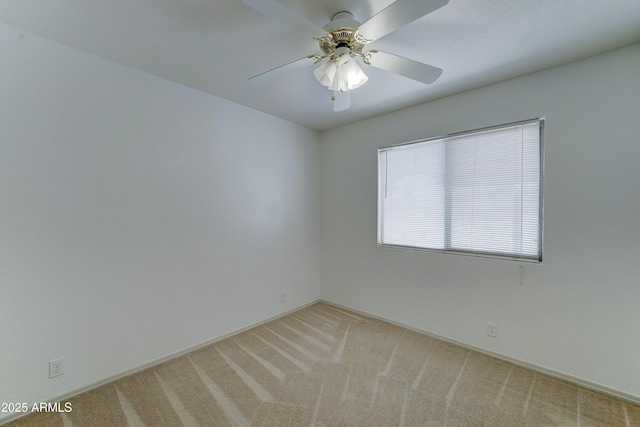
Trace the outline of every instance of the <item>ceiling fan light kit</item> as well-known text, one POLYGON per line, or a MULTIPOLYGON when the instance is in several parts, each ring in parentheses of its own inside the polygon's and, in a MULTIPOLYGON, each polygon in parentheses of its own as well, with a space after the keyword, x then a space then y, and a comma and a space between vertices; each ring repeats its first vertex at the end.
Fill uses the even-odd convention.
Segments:
MULTIPOLYGON (((351 13, 343 11, 334 15, 331 22, 323 28, 328 31, 327 35, 315 39, 319 41, 319 46, 324 55, 310 55, 316 64, 323 59, 329 58, 326 62, 315 70, 314 74, 318 82, 335 92, 345 92, 358 88, 369 79, 352 57, 357 56, 361 57, 369 64, 368 58, 371 53, 363 53, 362 48, 371 41, 359 35, 357 27, 361 24, 354 20, 351 13)), ((331 100, 336 100, 334 95, 331 100)))
POLYGON ((355 20, 350 12, 342 11, 333 15, 330 22, 321 29, 314 23, 286 8, 276 0, 242 0, 245 4, 267 15, 310 33, 325 31, 327 35, 313 38, 318 41, 322 54, 313 54, 250 78, 256 82, 264 82, 298 68, 298 63, 312 59, 316 64, 327 58, 327 61, 314 70, 314 75, 318 82, 333 92, 334 110, 340 111, 350 107, 350 91, 363 85, 369 80, 354 58, 360 58, 363 63, 413 79, 426 84, 433 83, 442 73, 441 69, 392 54, 375 50, 363 51, 364 47, 373 40, 360 35, 360 29, 364 28, 377 38, 381 37, 447 4, 449 0, 397 0, 363 24, 355 20))
POLYGON ((337 53, 322 65, 314 70, 314 74, 319 83, 331 90, 344 92, 358 88, 369 79, 358 65, 348 51, 342 53, 337 53))

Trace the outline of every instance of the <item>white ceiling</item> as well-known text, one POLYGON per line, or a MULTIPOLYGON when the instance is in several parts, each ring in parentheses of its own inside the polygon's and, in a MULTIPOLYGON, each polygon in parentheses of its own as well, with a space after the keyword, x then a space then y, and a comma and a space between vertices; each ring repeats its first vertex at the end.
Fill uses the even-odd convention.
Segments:
MULTIPOLYGON (((251 84, 247 79, 256 74, 319 51, 316 42, 304 34, 259 13, 236 0, 0 0, 0 21, 23 30, 188 86, 318 130, 329 128, 582 58, 640 41, 640 0, 450 0, 448 5, 366 46, 382 50, 445 69, 435 84, 426 85, 371 67, 363 68, 370 78, 368 83, 352 92, 351 109, 337 113, 333 111, 329 91, 314 80, 312 60, 309 67, 262 86, 251 84)), ((280 0, 283 4, 322 26, 338 11, 349 10, 361 23, 388 6, 393 0, 280 0)))

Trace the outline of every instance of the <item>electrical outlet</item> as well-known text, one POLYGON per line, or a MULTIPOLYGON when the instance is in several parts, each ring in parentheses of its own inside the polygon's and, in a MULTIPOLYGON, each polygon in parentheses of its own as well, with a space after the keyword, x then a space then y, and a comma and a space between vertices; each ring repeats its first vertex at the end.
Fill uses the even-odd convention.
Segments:
POLYGON ((49 363, 49 377, 51 378, 64 374, 64 358, 57 358, 59 359, 51 360, 49 363))
POLYGON ((496 338, 497 336, 497 325, 494 323, 488 322, 487 325, 487 334, 488 336, 496 338))
POLYGON ((282 303, 286 301, 286 292, 281 292, 280 295, 280 302, 282 303))

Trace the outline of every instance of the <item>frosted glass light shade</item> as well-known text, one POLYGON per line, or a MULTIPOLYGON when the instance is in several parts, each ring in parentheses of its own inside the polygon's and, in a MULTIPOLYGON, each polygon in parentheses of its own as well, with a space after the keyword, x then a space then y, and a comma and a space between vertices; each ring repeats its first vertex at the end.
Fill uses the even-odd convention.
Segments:
POLYGON ((319 83, 325 86, 329 87, 332 83, 334 79, 336 72, 337 68, 337 64, 335 60, 330 59, 315 70, 314 69, 314 74, 319 83))
POLYGON ((314 70, 314 74, 319 83, 325 86, 330 90, 335 91, 345 92, 359 87, 366 82, 368 78, 355 61, 349 54, 343 54, 336 58, 333 58, 314 70))
POLYGON ((342 55, 339 59, 335 78, 334 79, 334 90, 340 90, 342 91, 351 90, 359 87, 369 79, 350 55, 342 55))

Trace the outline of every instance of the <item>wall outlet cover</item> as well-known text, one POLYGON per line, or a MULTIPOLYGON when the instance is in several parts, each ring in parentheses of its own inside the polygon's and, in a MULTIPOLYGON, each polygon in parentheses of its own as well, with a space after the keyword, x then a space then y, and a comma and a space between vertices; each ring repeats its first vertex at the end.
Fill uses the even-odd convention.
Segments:
POLYGON ((488 322, 487 325, 487 334, 488 336, 496 338, 497 336, 497 325, 494 323, 488 322))
POLYGON ((57 359, 51 360, 49 363, 49 377, 51 378, 64 374, 64 358, 59 358, 57 359))

